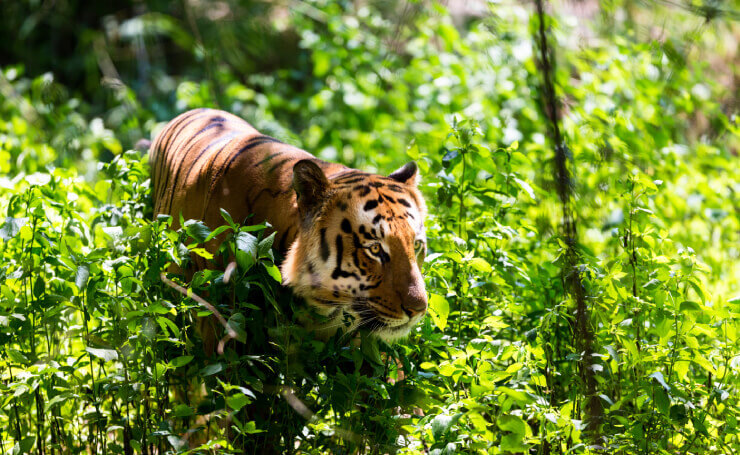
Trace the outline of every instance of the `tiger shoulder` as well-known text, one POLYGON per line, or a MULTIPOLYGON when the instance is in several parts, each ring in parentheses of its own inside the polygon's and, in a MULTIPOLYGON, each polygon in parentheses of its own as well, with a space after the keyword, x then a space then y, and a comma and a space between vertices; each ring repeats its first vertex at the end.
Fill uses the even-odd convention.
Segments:
MULTIPOLYGON (((226 210, 236 221, 253 223, 268 222, 276 232, 276 248, 285 258, 281 266, 283 283, 326 318, 326 327, 343 327, 348 331, 364 329, 388 341, 403 337, 423 316, 427 307, 426 293, 420 269, 426 250, 425 221, 426 207, 418 185, 418 169, 414 162, 409 163, 387 176, 369 173, 321 160, 303 150, 262 134, 241 118, 220 110, 198 109, 183 113, 168 123, 152 142, 149 153, 151 169, 154 215, 171 215, 176 229, 179 218, 203 220, 212 230, 222 224, 221 209, 226 210)), ((199 268, 211 267, 200 258, 199 268)))

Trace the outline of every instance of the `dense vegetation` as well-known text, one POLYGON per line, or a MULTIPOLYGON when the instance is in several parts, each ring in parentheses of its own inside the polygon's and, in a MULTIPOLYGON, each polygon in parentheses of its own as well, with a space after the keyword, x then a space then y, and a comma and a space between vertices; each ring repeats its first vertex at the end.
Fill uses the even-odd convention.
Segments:
POLYGON ((6 5, 0 23, 0 309, 0 453, 457 453, 611 453, 722 454, 740 451, 740 217, 737 13, 730 2, 654 2, 556 3, 544 16, 531 4, 491 4, 462 13, 457 3, 333 2, 87 2, 71 0, 53 6, 25 0, 6 5), (147 157, 131 148, 179 112, 202 106, 220 107, 243 117, 263 131, 324 158, 368 170, 390 171, 411 158, 419 163, 430 214, 427 224, 430 251, 424 266, 430 304, 429 315, 408 339, 390 347, 362 334, 358 348, 340 337, 321 343, 294 321, 302 306, 282 287, 266 226, 240 226, 224 214, 228 238, 218 255, 237 257, 237 270, 226 279, 221 271, 202 272, 187 283, 167 266, 186 263, 192 252, 211 257, 201 246, 213 233, 195 220, 176 233, 167 217, 152 218, 147 157), (211 303, 229 328, 215 354, 204 353, 196 318, 210 313, 211 303))

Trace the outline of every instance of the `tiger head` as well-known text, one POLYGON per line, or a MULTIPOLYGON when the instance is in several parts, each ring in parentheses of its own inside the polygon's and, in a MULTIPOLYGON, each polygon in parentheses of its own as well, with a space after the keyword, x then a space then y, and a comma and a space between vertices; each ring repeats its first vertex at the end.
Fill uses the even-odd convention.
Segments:
POLYGON ((347 332, 363 328, 389 342, 405 336, 427 311, 427 300, 424 283, 420 270, 426 251, 424 223, 426 208, 417 186, 418 175, 416 163, 410 162, 387 177, 350 170, 329 179, 313 160, 302 160, 295 164, 293 180, 301 226, 282 266, 283 282, 308 302, 314 311, 322 316, 323 324, 314 327, 328 336, 340 328, 347 332))

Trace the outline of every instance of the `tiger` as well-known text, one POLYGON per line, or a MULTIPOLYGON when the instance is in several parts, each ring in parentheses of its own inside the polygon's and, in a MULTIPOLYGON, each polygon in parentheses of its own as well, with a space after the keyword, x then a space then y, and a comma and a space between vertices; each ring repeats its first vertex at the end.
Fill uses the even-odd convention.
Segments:
MULTIPOLYGON (((361 329, 390 343, 407 336, 427 311, 427 296, 420 268, 428 251, 424 223, 428 211, 419 188, 419 168, 413 160, 386 176, 365 172, 322 160, 301 149, 262 134, 238 116, 219 110, 204 108, 187 111, 172 120, 154 137, 149 150, 154 215, 172 216, 174 230, 178 228, 180 218, 202 220, 211 230, 223 224, 222 208, 234 219, 252 224, 267 222, 276 233, 274 247, 283 259, 280 269, 283 285, 305 301, 321 322, 301 321, 326 338, 342 327, 347 334, 361 329)), ((213 267, 201 259, 196 268, 213 267)), ((218 245, 212 242, 206 247, 214 252, 218 245)))

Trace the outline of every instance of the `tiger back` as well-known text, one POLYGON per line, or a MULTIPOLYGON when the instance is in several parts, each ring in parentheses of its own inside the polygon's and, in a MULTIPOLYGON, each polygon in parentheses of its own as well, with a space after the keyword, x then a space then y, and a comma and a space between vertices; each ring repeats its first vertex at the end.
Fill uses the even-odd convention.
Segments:
MULTIPOLYGON (((360 171, 320 160, 307 152, 264 135, 240 118, 220 110, 198 109, 182 114, 167 124, 152 143, 149 154, 153 191, 154 214, 172 215, 175 229, 180 218, 203 220, 212 230, 223 224, 220 209, 226 210, 235 221, 254 223, 268 222, 276 232, 276 249, 286 257, 281 266, 283 283, 304 299, 321 317, 322 323, 314 328, 328 336, 339 328, 349 331, 365 329, 389 341, 405 336, 426 311, 427 300, 420 268, 426 249, 424 222, 426 207, 417 186, 418 172, 415 163, 409 163, 387 177, 360 171)), ((213 266, 199 257, 196 268, 213 266)), ((213 251, 219 244, 212 242, 207 247, 213 251)))

